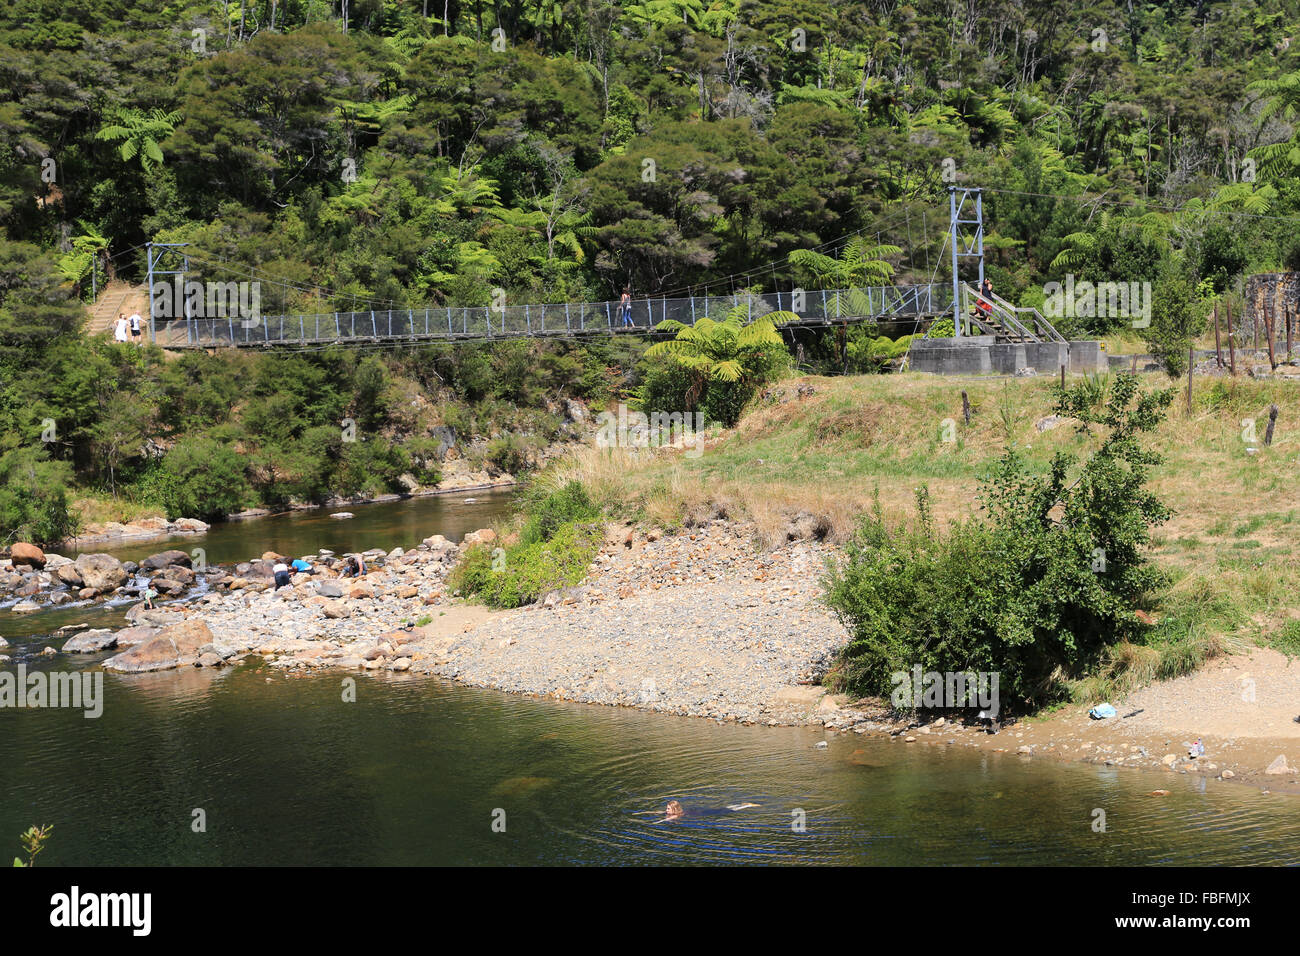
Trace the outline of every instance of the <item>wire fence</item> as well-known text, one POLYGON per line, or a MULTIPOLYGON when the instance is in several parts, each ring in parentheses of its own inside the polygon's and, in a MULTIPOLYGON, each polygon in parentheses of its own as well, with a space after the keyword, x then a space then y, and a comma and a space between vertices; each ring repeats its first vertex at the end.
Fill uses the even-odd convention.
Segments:
POLYGON ((668 319, 690 326, 705 317, 719 321, 737 310, 746 323, 773 312, 793 312, 799 318, 781 325, 820 325, 834 322, 933 316, 952 311, 951 285, 928 285, 859 287, 850 300, 849 290, 797 290, 754 295, 668 297, 634 299, 626 310, 617 299, 600 302, 384 310, 257 316, 231 315, 155 320, 155 340, 168 347, 212 347, 301 346, 383 341, 456 341, 527 337, 566 336, 600 333, 646 333, 668 319))

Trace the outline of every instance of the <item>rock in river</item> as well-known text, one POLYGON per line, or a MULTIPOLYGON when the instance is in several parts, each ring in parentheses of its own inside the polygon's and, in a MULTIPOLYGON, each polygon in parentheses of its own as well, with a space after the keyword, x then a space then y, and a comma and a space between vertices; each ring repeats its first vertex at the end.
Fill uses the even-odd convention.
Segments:
POLYGON ((117 636, 111 631, 107 629, 93 629, 82 632, 67 640, 63 647, 64 653, 92 653, 115 647, 117 643, 117 636))
POLYGON ((86 587, 101 591, 110 591, 126 583, 128 575, 120 562, 112 556, 104 553, 82 554, 76 559, 75 566, 86 587))
POLYGON ((11 549, 10 555, 12 562, 15 567, 26 565, 38 570, 45 568, 46 563, 46 556, 42 549, 33 544, 20 542, 14 544, 11 549))
POLYGON ((194 619, 166 627, 155 637, 105 661, 103 665, 106 669, 130 673, 135 673, 168 669, 195 663, 203 646, 212 642, 214 638, 206 623, 194 619))
POLYGON ((187 568, 191 567, 191 557, 184 552, 179 550, 168 550, 148 557, 140 565, 141 569, 152 571, 159 570, 174 565, 179 565, 187 568))
POLYGON ((59 567, 55 573, 59 581, 71 587, 79 589, 84 587, 84 582, 80 573, 72 562, 59 567))

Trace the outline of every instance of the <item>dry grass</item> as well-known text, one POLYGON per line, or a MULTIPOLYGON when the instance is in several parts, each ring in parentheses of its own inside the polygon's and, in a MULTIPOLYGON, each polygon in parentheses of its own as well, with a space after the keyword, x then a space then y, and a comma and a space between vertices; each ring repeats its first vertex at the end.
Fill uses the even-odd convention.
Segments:
MULTIPOLYGON (((928 487, 932 511, 939 524, 968 519, 977 514, 979 477, 1011 443, 1036 468, 1045 469, 1057 451, 1080 456, 1096 443, 1066 420, 1040 433, 1036 425, 1052 412, 1052 379, 955 379, 905 374, 832 379, 811 377, 789 380, 768 391, 733 430, 710 433, 704 455, 694 459, 683 452, 586 448, 551 467, 541 480, 557 485, 572 478, 582 481, 601 505, 650 525, 671 529, 722 516, 750 519, 762 544, 771 548, 797 536, 844 543, 877 499, 887 521, 913 516, 917 488, 928 487), (975 410, 968 426, 961 417, 963 389, 975 410)), ((1187 414, 1183 384, 1148 374, 1142 387, 1179 389, 1166 419, 1151 440, 1166 460, 1152 471, 1151 486, 1175 511, 1173 519, 1156 530, 1152 552, 1174 581, 1158 611, 1170 636, 1160 647, 1120 645, 1101 671, 1078 689, 1111 692, 1194 667, 1207 658, 1270 634, 1300 615, 1300 563, 1291 544, 1300 528, 1300 507, 1292 491, 1300 481, 1300 381, 1195 378, 1192 413, 1187 414), (1273 443, 1263 446, 1269 406, 1280 408, 1273 443)))
POLYGON ((83 527, 111 522, 128 523, 141 518, 159 516, 162 511, 158 507, 139 504, 120 497, 116 498, 106 495, 95 495, 91 494, 77 499, 73 502, 72 510, 81 517, 83 527))

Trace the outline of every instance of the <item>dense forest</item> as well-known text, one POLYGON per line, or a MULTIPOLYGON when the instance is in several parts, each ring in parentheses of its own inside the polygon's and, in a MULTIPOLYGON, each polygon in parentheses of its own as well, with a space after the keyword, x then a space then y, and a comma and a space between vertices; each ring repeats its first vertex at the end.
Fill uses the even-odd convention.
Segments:
MULTIPOLYGON (((610 299, 629 284, 639 296, 786 289, 886 275, 904 283, 946 278, 947 185, 983 186, 989 271, 1002 295, 1025 304, 1042 303, 1044 282, 1062 278, 1156 282, 1177 336, 1191 332, 1199 308, 1255 271, 1300 267, 1297 206, 1300 5, 1292 2, 1023 2, 756 0, 474 0, 64 0, 11 0, 0 16, 0 527, 51 540, 67 529, 65 489, 202 512, 373 489, 409 469, 437 470, 423 445, 430 427, 452 417, 465 434, 555 435, 557 398, 680 394, 678 408, 703 400, 696 381, 630 342, 433 348, 409 352, 166 358, 82 335, 87 304, 108 279, 142 280, 146 241, 188 243, 194 278, 260 281, 264 312, 488 304, 498 289, 514 303, 610 299), (344 449, 330 436, 343 414, 366 423, 373 443, 344 449), (857 273, 846 244, 865 237, 881 257, 857 273), (419 416, 404 414, 414 389, 434 399, 419 416)), ((865 331, 851 345, 856 370, 889 351, 865 331)), ((839 369, 829 337, 800 351, 808 363, 839 369)), ((1106 332, 1103 320, 1078 319, 1071 334, 1106 332)), ((518 466, 520 447, 496 452, 518 466)))

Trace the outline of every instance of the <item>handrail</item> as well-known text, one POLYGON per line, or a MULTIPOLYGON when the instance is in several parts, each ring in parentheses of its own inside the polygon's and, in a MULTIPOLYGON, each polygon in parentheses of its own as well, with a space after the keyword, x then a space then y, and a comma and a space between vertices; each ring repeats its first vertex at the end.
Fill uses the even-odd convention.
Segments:
POLYGON ((409 341, 458 341, 513 337, 542 337, 624 332, 646 334, 667 319, 691 326, 704 317, 717 319, 739 306, 747 321, 775 311, 794 312, 799 319, 784 326, 811 326, 891 318, 918 318, 946 314, 952 310, 952 287, 940 284, 856 287, 853 306, 846 289, 795 290, 761 294, 636 298, 625 312, 616 299, 592 303, 525 304, 495 308, 488 306, 453 306, 331 313, 258 316, 246 321, 236 315, 165 320, 158 335, 179 340, 171 347, 324 346, 328 344, 393 339, 409 341))
POLYGON ((1001 318, 1020 332, 1037 341, 1047 340, 1062 343, 1068 342, 1034 307, 1023 307, 1013 305, 992 292, 986 294, 975 290, 963 282, 962 287, 970 294, 989 301, 998 308, 1001 318), (1031 332, 1017 317, 1017 313, 1028 313, 1032 318, 1035 329, 1031 332))

